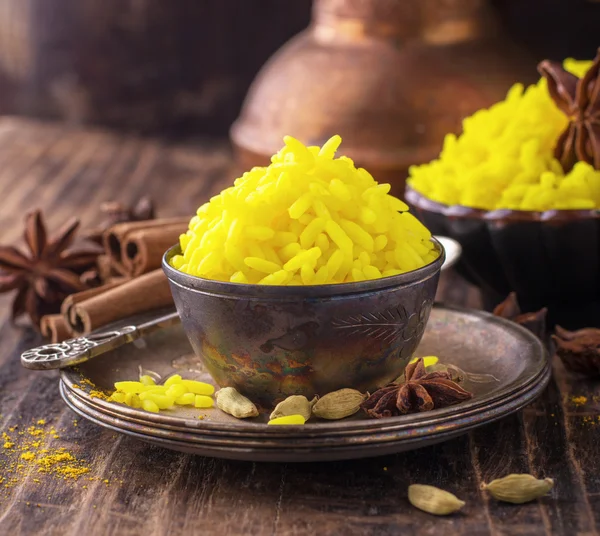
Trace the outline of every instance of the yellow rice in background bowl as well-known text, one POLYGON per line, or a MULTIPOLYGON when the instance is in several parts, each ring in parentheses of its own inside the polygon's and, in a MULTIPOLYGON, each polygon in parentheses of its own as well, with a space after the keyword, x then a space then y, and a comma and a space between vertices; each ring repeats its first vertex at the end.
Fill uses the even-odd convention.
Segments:
MULTIPOLYGON (((525 90, 521 84, 515 84, 509 91, 506 99, 487 109, 481 110, 463 121, 463 133, 458 137, 452 134, 446 136, 440 157, 430 163, 410 168, 409 187, 431 200, 449 206, 457 205, 486 210, 504 209, 534 211, 573 209, 600 209, 600 172, 585 162, 578 162, 569 173, 565 174, 560 164, 552 155, 557 138, 567 128, 568 118, 556 106, 550 97, 545 79, 541 80, 525 90)), ((565 60, 564 67, 580 78, 588 70, 593 62, 585 61, 565 60)))

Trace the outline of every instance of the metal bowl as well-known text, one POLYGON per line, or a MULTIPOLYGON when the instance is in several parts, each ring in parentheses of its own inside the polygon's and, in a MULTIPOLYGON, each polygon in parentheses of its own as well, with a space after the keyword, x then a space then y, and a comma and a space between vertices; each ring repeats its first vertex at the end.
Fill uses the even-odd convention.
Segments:
POLYGON ((549 311, 548 324, 552 326, 557 323, 570 329, 600 325, 600 210, 557 210, 542 212, 507 210, 484 211, 463 206, 448 206, 433 201, 408 187, 405 197, 423 223, 434 233, 450 237, 458 241, 462 248, 462 255, 456 267, 460 274, 481 288, 488 310, 503 301, 510 292, 516 292, 523 311, 536 311, 546 306, 549 311))
POLYGON ((346 387, 371 391, 393 380, 400 375, 421 340, 432 307, 445 254, 440 242, 434 241, 440 255, 433 263, 414 271, 391 277, 357 283, 314 286, 264 286, 214 281, 182 273, 169 265, 169 258, 181 252, 178 245, 165 252, 162 265, 170 284, 175 304, 192 347, 219 386, 232 386, 253 400, 270 407, 291 394, 302 394, 310 398, 346 387))

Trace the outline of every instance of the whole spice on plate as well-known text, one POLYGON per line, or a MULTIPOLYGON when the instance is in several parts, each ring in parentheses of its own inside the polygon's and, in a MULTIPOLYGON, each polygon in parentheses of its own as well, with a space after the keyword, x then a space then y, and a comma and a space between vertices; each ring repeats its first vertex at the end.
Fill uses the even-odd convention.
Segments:
POLYGON ((309 419, 311 415, 311 410, 313 405, 305 396, 299 395, 292 395, 287 398, 278 404, 270 415, 271 420, 286 416, 297 415, 302 415, 305 421, 309 419))
POLYGON ((554 482, 551 478, 547 478, 540 480, 529 474, 511 474, 505 477, 491 481, 489 484, 482 484, 481 489, 487 491, 496 499, 505 502, 520 504, 532 501, 546 494, 552 489, 554 482))
POLYGON ((329 420, 336 420, 344 418, 354 414, 359 411, 361 404, 367 396, 354 389, 345 388, 327 394, 317 400, 312 409, 312 413, 318 417, 329 420))
POLYGON ((600 376, 600 329, 596 328, 586 328, 575 331, 568 331, 556 325, 555 332, 552 338, 556 345, 556 352, 566 368, 578 373, 584 374, 592 377, 596 377, 600 376))
POLYGON ((449 373, 444 371, 428 372, 424 366, 423 359, 419 358, 416 362, 408 364, 405 370, 405 382, 400 384, 392 384, 378 390, 362 403, 362 407, 370 417, 379 418, 443 408, 472 398, 473 394, 460 387, 457 382, 452 381, 449 373))
POLYGON ((561 163, 564 171, 570 171, 577 161, 586 162, 600 171, 600 48, 597 55, 592 65, 581 78, 564 69, 562 65, 547 60, 540 63, 538 69, 541 75, 547 80, 549 92, 556 105, 569 119, 569 124, 559 138, 555 146, 554 155, 561 163))
POLYGON ((12 316, 13 320, 25 313, 29 316, 33 325, 39 328, 41 317, 45 315, 59 313, 61 301, 68 295, 89 288, 81 279, 81 274, 94 267, 98 256, 101 251, 94 243, 84 244, 71 248, 80 222, 74 219, 69 220, 52 239, 48 238, 47 231, 41 212, 37 210, 26 215, 24 237, 29 252, 27 254, 12 246, 0 246, 0 292, 17 291, 12 307, 12 316))
POLYGON ((259 415, 258 409, 256 407, 250 400, 241 394, 233 387, 226 387, 219 390, 215 395, 218 408, 227 413, 237 418, 243 419, 244 418, 255 417, 259 415))
MULTIPOLYGON (((449 372, 453 381, 459 382, 464 380, 464 373, 457 368, 451 365, 446 365, 439 362, 439 358, 436 356, 422 356, 424 366, 428 372, 432 372, 440 370, 449 372)), ((403 372, 399 377, 394 380, 393 384, 405 383, 405 373, 403 372)), ((419 358, 415 357, 408 363, 411 364, 416 363, 419 358)))
POLYGON ((519 306, 516 293, 511 292, 504 301, 497 305, 493 311, 493 315, 508 319, 526 328, 539 338, 543 340, 546 336, 546 324, 547 308, 543 308, 536 312, 522 313, 520 306, 519 306))
POLYGON ((444 490, 428 485, 413 484, 408 487, 408 498, 410 503, 417 508, 431 514, 438 515, 449 515, 461 509, 466 503, 459 499, 454 495, 444 490))

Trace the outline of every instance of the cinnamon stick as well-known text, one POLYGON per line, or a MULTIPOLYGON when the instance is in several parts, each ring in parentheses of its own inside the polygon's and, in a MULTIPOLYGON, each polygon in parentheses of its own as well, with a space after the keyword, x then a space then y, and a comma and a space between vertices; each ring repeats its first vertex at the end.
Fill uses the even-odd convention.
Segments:
POLYGON ((41 318, 40 329, 43 336, 51 340, 53 344, 58 343, 73 337, 73 333, 70 328, 63 315, 59 314, 53 315, 46 315, 41 318))
POLYGON ((124 277, 124 271, 121 266, 120 272, 113 264, 110 255, 105 254, 98 257, 97 262, 98 272, 100 280, 104 282, 108 281, 116 277, 124 277))
MULTIPOLYGON (((108 283, 101 286, 92 288, 67 296, 62 303, 60 311, 67 325, 72 326, 74 321, 72 319, 72 310, 74 305, 81 302, 103 293, 125 282, 125 279, 118 280, 108 283)), ((71 331, 74 328, 70 327, 71 331)))
POLYGON ((145 228, 128 233, 122 241, 122 247, 121 258, 127 274, 134 277, 160 267, 163 254, 170 247, 177 243, 180 235, 186 231, 187 223, 184 225, 178 223, 159 227, 145 228))
POLYGON ((146 221, 130 222, 119 223, 108 229, 103 236, 103 244, 106 252, 109 256, 111 261, 111 266, 118 272, 124 275, 131 275, 123 263, 126 252, 125 243, 129 235, 138 231, 156 229, 165 230, 169 237, 173 237, 174 229, 179 229, 175 239, 171 240, 171 244, 175 243, 179 235, 185 231, 189 223, 189 217, 179 217, 175 218, 165 218, 146 221))
POLYGON ((173 304, 173 300, 167 279, 161 269, 157 269, 130 280, 106 291, 74 304, 70 310, 70 325, 76 335, 83 335, 112 322, 134 315, 169 306, 173 304))

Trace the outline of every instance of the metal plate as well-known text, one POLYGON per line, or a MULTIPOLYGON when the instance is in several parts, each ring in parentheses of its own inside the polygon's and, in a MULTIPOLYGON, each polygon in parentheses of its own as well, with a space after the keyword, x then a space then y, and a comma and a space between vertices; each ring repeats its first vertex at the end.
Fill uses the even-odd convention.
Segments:
POLYGON ((70 408, 81 416, 103 427, 161 447, 188 453, 211 457, 260 462, 302 462, 329 461, 372 457, 402 452, 435 444, 454 438, 482 425, 490 423, 523 408, 542 392, 550 378, 551 372, 548 366, 540 378, 528 391, 512 397, 497 407, 485 408, 470 417, 466 415, 446 425, 441 424, 429 426, 409 427, 402 432, 384 432, 364 437, 359 435, 351 436, 338 444, 331 444, 327 437, 322 437, 318 446, 302 446, 293 438, 275 443, 272 439, 256 440, 251 444, 238 438, 223 441, 197 433, 174 432, 150 426, 139 425, 108 416, 85 404, 70 392, 61 381, 60 387, 62 397, 70 408))
POLYGON ((425 413, 372 421, 361 414, 346 420, 333 422, 316 421, 303 426, 273 427, 265 425, 270 407, 257 419, 240 421, 217 410, 198 410, 181 408, 156 415, 90 397, 90 386, 80 380, 86 378, 99 388, 110 389, 114 381, 136 378, 139 365, 162 374, 178 373, 206 381, 210 379, 194 355, 180 326, 174 326, 153 334, 82 365, 77 369, 65 369, 61 374, 65 401, 79 414, 104 426, 170 447, 206 455, 255 460, 266 458, 287 461, 352 458, 400 451, 443 440, 516 411, 529 402, 543 390, 549 378, 549 368, 545 352, 539 340, 517 325, 482 312, 436 306, 432 312, 429 325, 416 355, 437 355, 470 373, 494 375, 498 381, 483 383, 467 382, 466 387, 476 395, 471 401, 455 406, 425 413))
MULTIPOLYGON (((539 340, 518 325, 480 311, 472 311, 436 306, 433 310, 424 337, 415 355, 436 355, 470 373, 491 375, 499 380, 488 383, 467 383, 465 387, 474 393, 474 399, 459 405, 429 412, 426 416, 442 419, 469 409, 487 405, 522 389, 541 374, 547 361, 543 346, 539 340)), ((240 421, 217 410, 203 411, 204 419, 199 421, 200 411, 185 408, 154 414, 90 397, 90 386, 82 383, 82 377, 90 380, 97 388, 111 390, 115 381, 137 378, 139 366, 166 376, 177 371, 187 377, 214 383, 193 353, 180 325, 154 333, 74 369, 66 369, 60 373, 66 386, 104 413, 180 430, 200 429, 207 431, 257 436, 282 434, 281 428, 263 426, 272 408, 265 408, 260 418, 240 421)), ((292 434, 302 436, 314 432, 320 435, 325 426, 329 434, 345 433, 382 428, 382 421, 369 419, 359 414, 352 418, 333 422, 317 422, 298 427, 286 427, 285 436, 292 434)), ((409 415, 385 420, 385 427, 422 421, 424 415, 409 415)))

